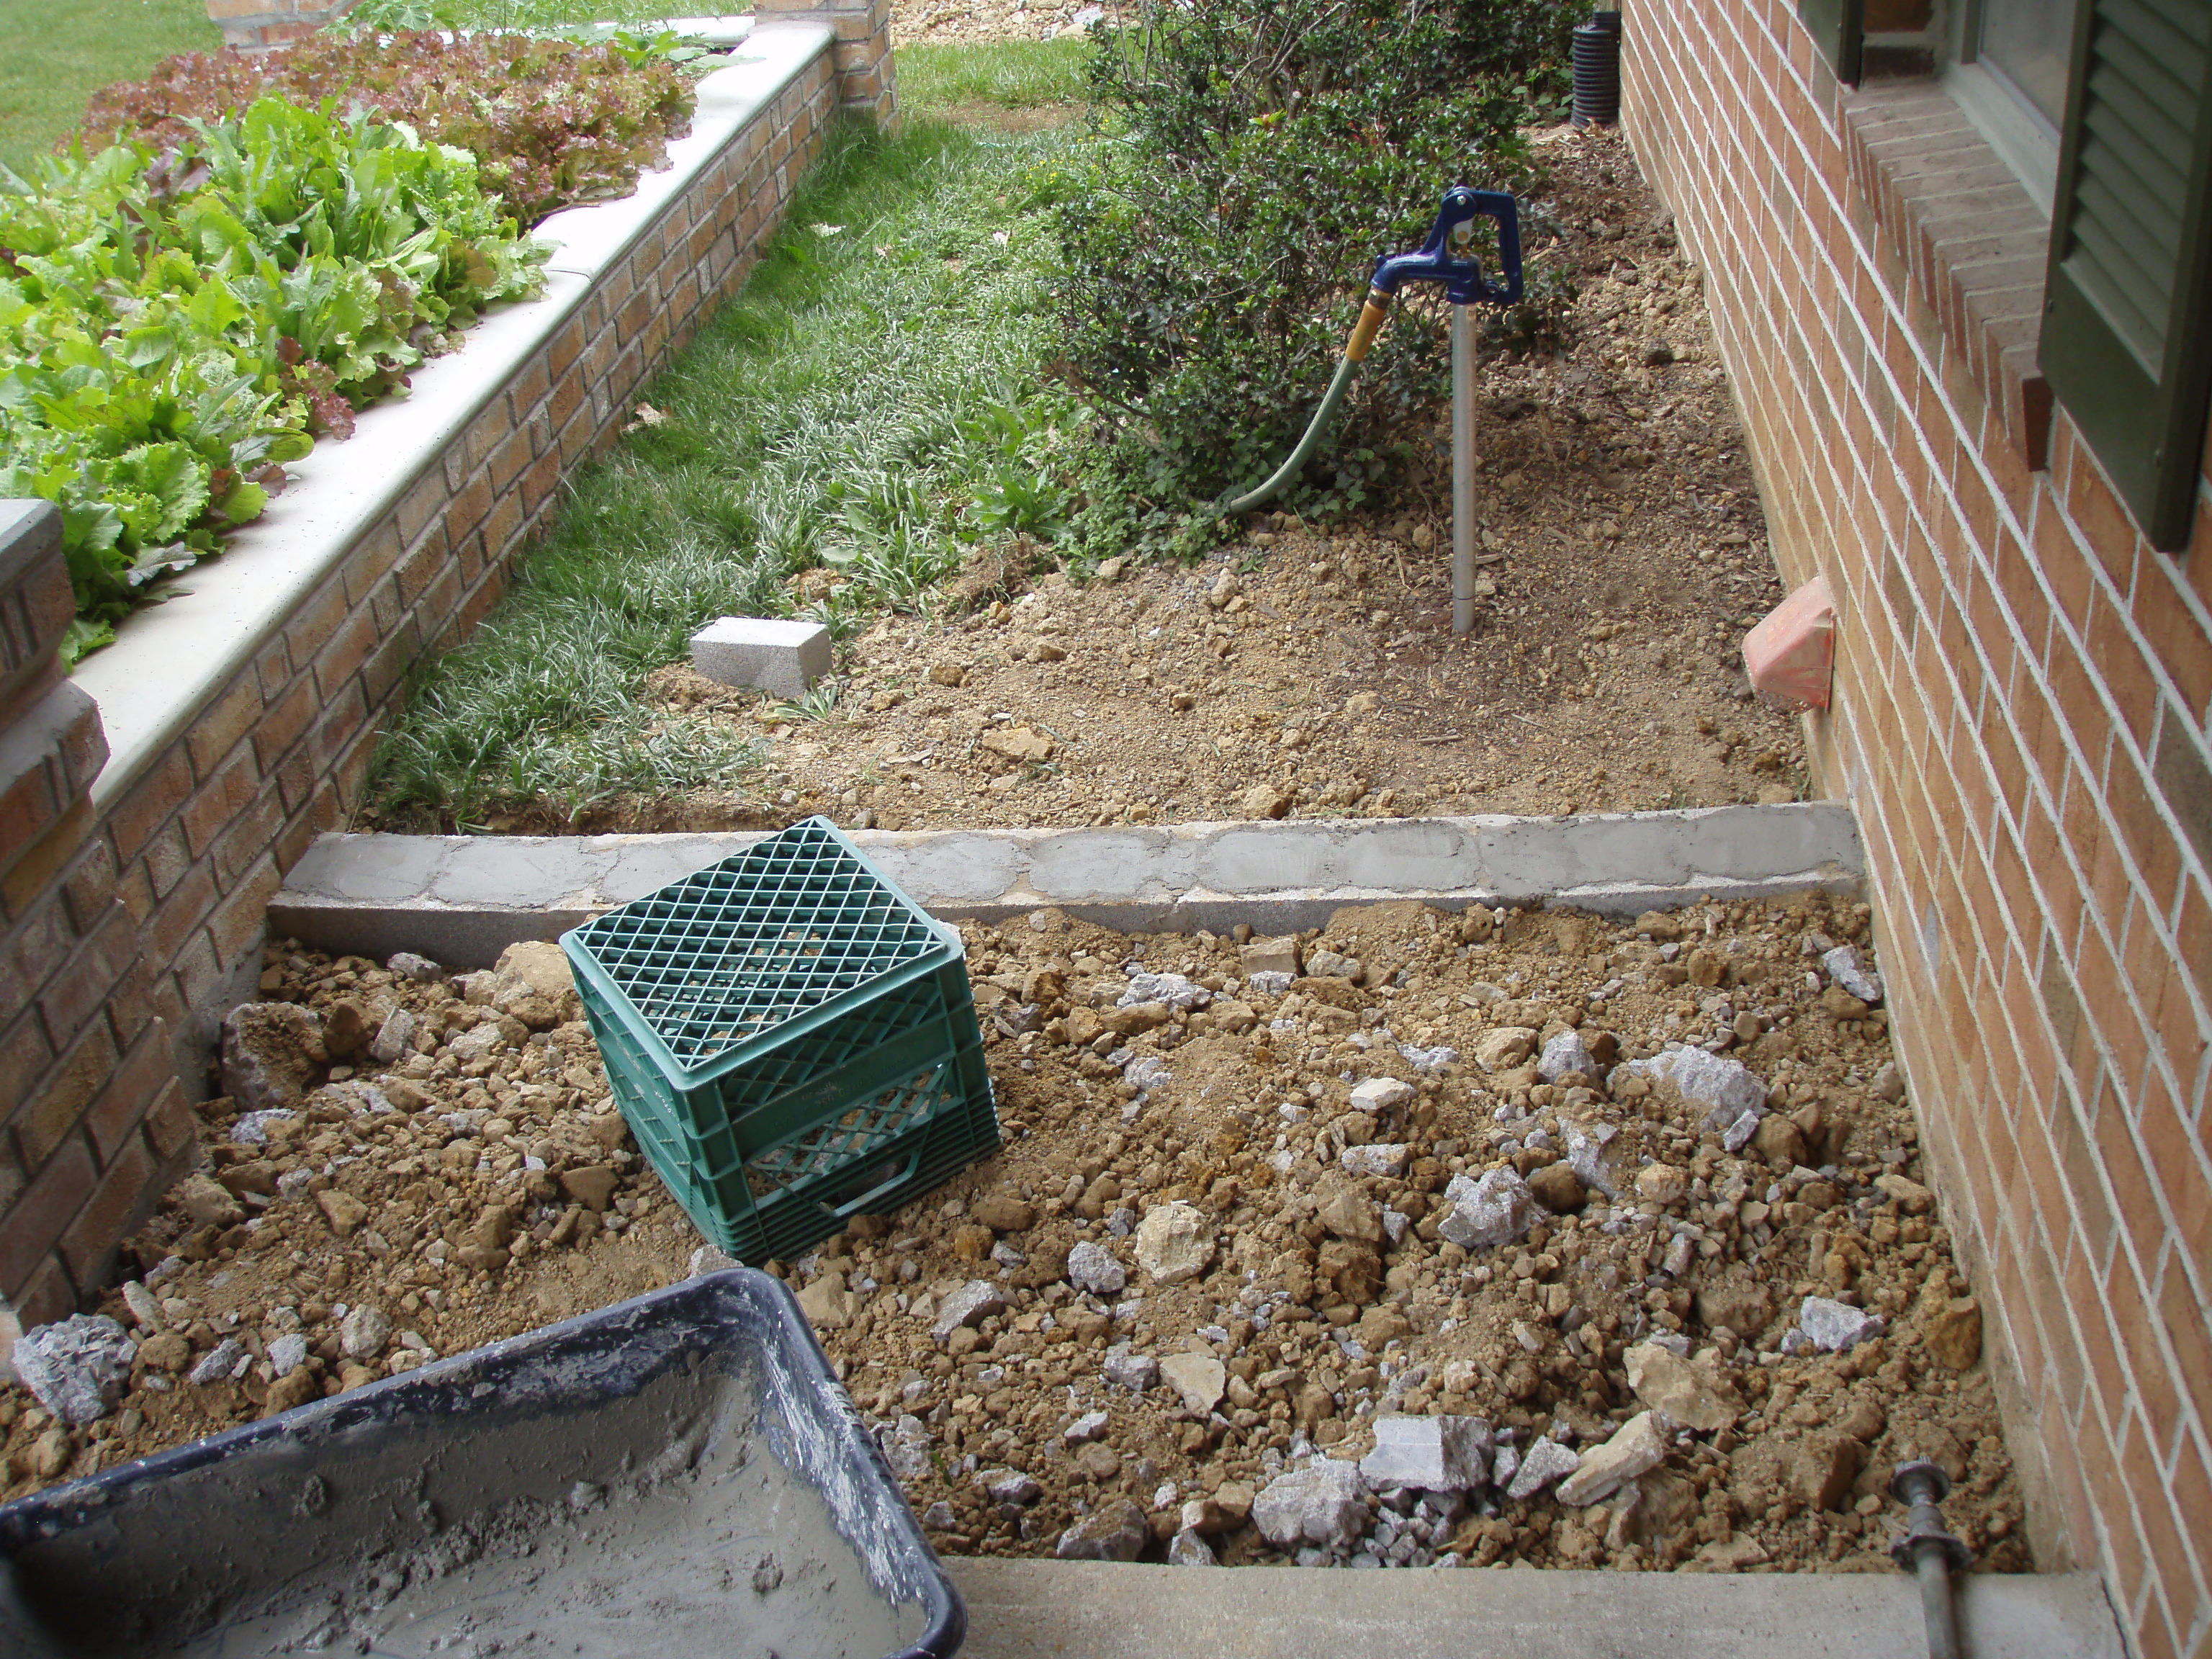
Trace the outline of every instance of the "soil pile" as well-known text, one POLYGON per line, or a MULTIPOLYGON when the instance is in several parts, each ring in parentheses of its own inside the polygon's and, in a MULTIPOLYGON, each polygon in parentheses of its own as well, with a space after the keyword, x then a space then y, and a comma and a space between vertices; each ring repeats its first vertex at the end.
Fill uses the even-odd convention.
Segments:
MULTIPOLYGON (((1214 1559, 1710 1567, 1877 1568, 1897 1510, 1881 1494, 1896 1461, 1930 1455, 1959 1479, 1950 1522, 1995 1567, 2028 1565, 1973 1304, 1921 1173, 1858 906, 1816 896, 1772 905, 1705 905, 1624 923, 1566 911, 1444 913, 1411 903, 1344 910, 1320 933, 1284 939, 1121 935, 1048 911, 1007 927, 964 929, 1007 1146, 996 1158, 890 1216, 865 1218, 802 1262, 773 1265, 793 1287, 939 1547, 951 1552, 1206 1554, 1214 1559), (1431 1490, 1378 1476, 1287 1548, 1261 1532, 1285 1473, 1346 1468, 1406 1416, 1483 1419, 1482 1478, 1431 1490), (1588 1468, 1567 1491, 1533 1481, 1588 1468)), ((520 945, 497 971, 448 980, 416 957, 377 964, 276 949, 254 1012, 234 1017, 226 1075, 240 1092, 203 1111, 210 1168, 181 1187, 135 1248, 135 1276, 103 1304, 138 1341, 118 1409, 84 1429, 52 1420, 19 1389, 0 1404, 10 1496, 666 1283, 689 1272, 698 1237, 630 1147, 556 952, 520 945)))

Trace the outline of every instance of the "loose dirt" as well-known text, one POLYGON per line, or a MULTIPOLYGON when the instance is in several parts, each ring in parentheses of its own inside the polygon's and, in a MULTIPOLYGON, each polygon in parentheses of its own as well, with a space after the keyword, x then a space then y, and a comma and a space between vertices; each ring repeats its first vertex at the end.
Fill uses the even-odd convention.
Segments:
MULTIPOLYGON (((657 710, 720 718, 769 742, 759 787, 598 804, 571 817, 549 805, 495 817, 490 829, 530 834, 780 826, 819 811, 849 826, 1030 825, 1306 816, 1588 812, 1801 799, 1808 788, 1797 721, 1753 702, 1741 665, 1742 634, 1784 595, 1698 284, 1617 133, 1561 130, 1540 137, 1549 195, 1529 210, 1531 258, 1567 269, 1580 286, 1562 355, 1491 353, 1481 367, 1479 605, 1469 635, 1450 633, 1448 413, 1428 434, 1439 459, 1409 480, 1403 508, 1321 530, 1275 514, 1203 566, 1107 567, 1108 579, 1080 583, 1062 569, 1030 583, 1014 560, 984 560, 957 580, 936 619, 886 617, 846 646, 835 706, 817 719, 672 665, 650 678, 646 696, 657 710)), ((802 602, 831 591, 839 579, 817 569, 793 580, 802 602)))
MULTIPOLYGON (((1340 911, 1322 933, 1243 947, 1233 937, 1119 935, 1048 911, 1003 928, 963 928, 1006 1146, 946 1186, 774 1269, 792 1285, 942 1551, 1051 1554, 1069 1528, 1127 1516, 1154 1556, 1189 1522, 1224 1562, 1283 1560, 1249 1521, 1255 1492, 1304 1455, 1359 1455, 1379 1414, 1480 1415, 1522 1456, 1547 1438, 1589 1452, 1672 1385, 1677 1396, 1661 1464, 1594 1506, 1563 1505, 1553 1492, 1382 1507, 1325 1559, 1703 1569, 1881 1570, 1901 1512, 1883 1496, 1890 1468, 1910 1455, 1936 1458, 1959 1480, 1948 1520, 1990 1568, 2029 1566, 1973 1304, 1921 1172, 1912 1115, 1890 1060, 1886 1016, 1823 975, 1820 952, 1868 939, 1864 907, 1816 896, 1781 904, 1705 905, 1623 923, 1568 911, 1446 914, 1410 903, 1340 911), (1674 1043, 1740 1059, 1769 1091, 1756 1136, 1730 1152, 1698 1108, 1632 1064, 1674 1043), (1500 1182, 1524 1178, 1539 1201, 1527 1231, 1494 1245, 1450 1243, 1454 1177, 1500 1182), (1809 1296, 1879 1315, 1887 1330, 1840 1353, 1805 1350, 1798 1329, 1809 1296), (1577 1034, 1589 1068, 1542 1079, 1535 1054, 1577 1034), (945 1304, 981 1280, 989 1297, 969 1323, 948 1321, 945 1304), (1671 1382, 1650 1372, 1656 1342, 1679 1350, 1671 1382)), ((73 1432, 15 1389, 0 1402, 9 1497, 667 1283, 688 1273, 699 1237, 628 1142, 574 994, 521 946, 502 970, 450 981, 277 947, 262 994, 315 1017, 289 1115, 256 1116, 221 1098, 201 1109, 209 1170, 182 1186, 125 1257, 131 1281, 102 1300, 142 1345, 117 1413, 73 1432), (393 1065, 367 1060, 397 1010, 416 1022, 393 1065)))
POLYGON ((1008 40, 1051 40, 1063 33, 1082 33, 1098 15, 1117 23, 1122 14, 1119 4, 1100 4, 1097 0, 956 0, 957 3, 935 3, 931 0, 902 0, 891 8, 891 31, 895 46, 915 43, 945 44, 1008 40))

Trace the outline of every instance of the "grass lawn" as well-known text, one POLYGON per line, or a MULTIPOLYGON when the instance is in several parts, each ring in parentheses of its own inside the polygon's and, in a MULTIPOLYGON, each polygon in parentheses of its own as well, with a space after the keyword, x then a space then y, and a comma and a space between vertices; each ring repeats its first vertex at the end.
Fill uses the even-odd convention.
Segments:
POLYGON ((175 53, 221 47, 221 33, 208 19, 204 0, 0 0, 0 163, 20 171, 78 124, 91 93, 111 82, 143 78, 161 58, 175 53))
POLYGON ((1059 449, 1073 441, 1072 400, 1042 382, 1056 246, 1048 207, 1075 140, 1068 131, 951 124, 932 112, 1072 82, 1068 52, 1000 47, 938 49, 924 74, 901 86, 909 119, 896 142, 848 130, 807 179, 777 240, 738 296, 643 398, 652 410, 607 460, 576 479, 571 501, 507 599, 467 643, 430 666, 380 751, 374 793, 388 820, 479 824, 503 805, 541 798, 573 813, 612 794, 729 785, 755 769, 755 750, 706 724, 650 720, 639 693, 648 672, 684 655, 689 634, 718 614, 791 615, 790 575, 826 562, 857 578, 822 615, 842 633, 886 606, 925 606, 931 586, 993 532, 1049 530, 1067 504, 1059 449))

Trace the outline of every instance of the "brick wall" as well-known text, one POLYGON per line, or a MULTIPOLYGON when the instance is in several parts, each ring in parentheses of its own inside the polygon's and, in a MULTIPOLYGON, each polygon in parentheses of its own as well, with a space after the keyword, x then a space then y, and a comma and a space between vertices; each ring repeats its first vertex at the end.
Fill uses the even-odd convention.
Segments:
POLYGON ((1825 575, 1841 611, 1834 707, 1810 731, 1823 782, 1860 813, 1900 1048, 1954 1232, 1995 1317, 1990 1349, 2042 1565, 2100 1566, 2138 1656, 2212 1655, 2212 1170, 2207 1164, 2208 1001, 2212 991, 2212 763, 2206 741, 2212 670, 2212 450, 2191 553, 2166 556, 2147 547, 2062 410, 2036 407, 2033 319, 2042 260, 2014 215, 1976 223, 1978 209, 2018 207, 1932 106, 1914 112, 1936 127, 1896 127, 1898 88, 1839 89, 1779 0, 1637 0, 1627 14, 1624 118, 1638 155, 1701 268, 1787 579, 1825 575))
POLYGON ((207 15, 222 31, 226 45, 234 50, 256 52, 303 38, 350 10, 358 0, 207 0, 207 15))
MULTIPOLYGON (((563 474, 611 446, 641 386, 744 281, 844 100, 842 79, 824 52, 703 169, 621 262, 607 270, 567 323, 332 570, 288 622, 134 780, 102 779, 100 812, 85 797, 106 750, 88 700, 52 667, 52 647, 70 606, 58 559, 0 550, 0 1296, 27 1328, 67 1314, 108 1272, 116 1249, 192 1152, 187 1091, 203 1081, 216 1017, 258 974, 267 901, 313 836, 343 823, 359 796, 373 745, 414 663, 459 641, 499 600, 522 553, 554 507, 563 474)), ((860 62, 860 105, 889 107, 888 58, 860 62)), ((22 509, 0 503, 0 532, 22 509)))

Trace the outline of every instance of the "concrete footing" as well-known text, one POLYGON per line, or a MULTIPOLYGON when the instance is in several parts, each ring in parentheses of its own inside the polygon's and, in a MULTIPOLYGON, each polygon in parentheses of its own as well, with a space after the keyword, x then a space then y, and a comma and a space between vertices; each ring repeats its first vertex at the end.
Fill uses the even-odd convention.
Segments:
MULTIPOLYGON (((1438 905, 1559 903, 1625 915, 1711 897, 1761 898, 1814 889, 1856 891, 1863 872, 1862 849, 1848 807, 1821 803, 1551 818, 1486 817, 1395 820, 1343 819, 1072 829, 858 832, 854 838, 905 890, 939 917, 999 920, 1050 906, 1123 931, 1223 930, 1241 921, 1265 933, 1319 926, 1340 905, 1412 898, 1438 905)), ((325 836, 301 858, 269 909, 270 932, 325 950, 381 957, 405 948, 457 966, 484 965, 519 939, 544 939, 752 844, 761 832, 574 837, 416 837, 381 835, 325 836)))
MULTIPOLYGON (((1677 1654, 1703 1659, 1902 1659, 1928 1652, 1917 1583, 1904 1574, 1786 1573, 1734 1575, 1515 1570, 1210 1569, 984 1559, 945 1563, 969 1608, 969 1626, 961 1659, 1352 1659, 1368 1654, 1404 1659, 1644 1659, 1677 1654)), ((2122 1659, 2124 1649, 2097 1575, 1968 1575, 1960 1582, 1961 1650, 1977 1659, 2122 1659)))

